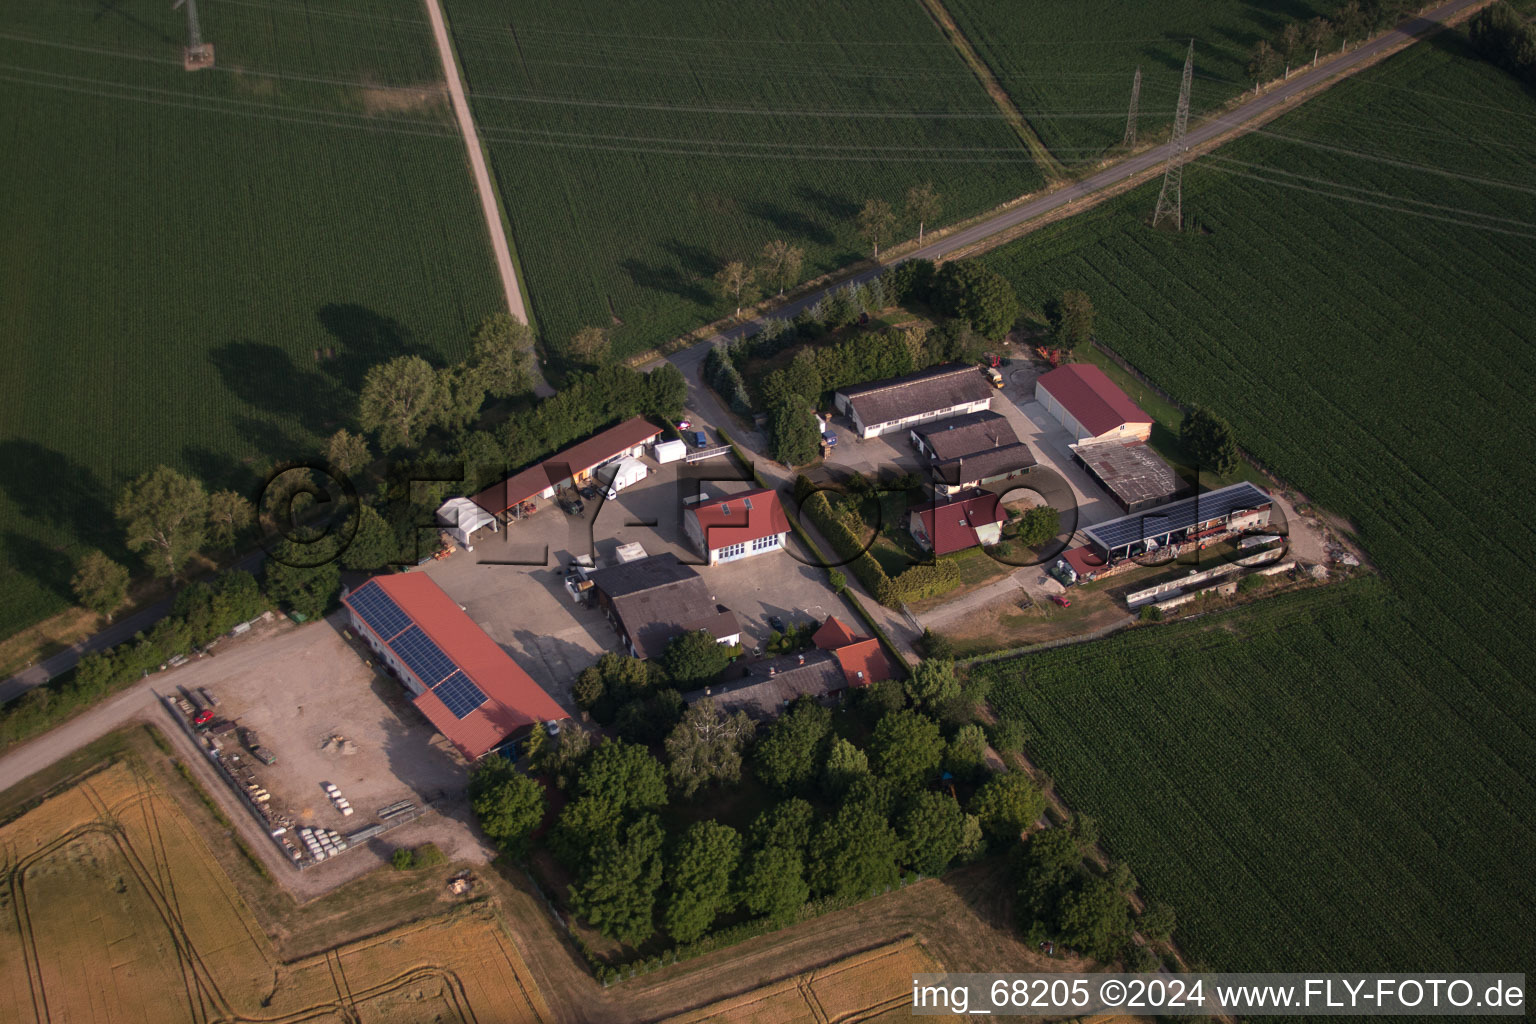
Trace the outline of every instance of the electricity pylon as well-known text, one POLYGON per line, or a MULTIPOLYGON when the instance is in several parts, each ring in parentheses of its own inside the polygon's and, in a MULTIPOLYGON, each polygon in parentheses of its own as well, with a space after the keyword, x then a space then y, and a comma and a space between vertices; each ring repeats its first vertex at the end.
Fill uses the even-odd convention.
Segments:
POLYGON ((1175 230, 1182 230, 1181 189, 1189 108, 1193 63, 1193 40, 1191 40, 1184 68, 1180 93, 1172 135, 1170 139, 1168 159, 1163 186, 1158 199, 1152 222, 1154 228, 1159 227, 1165 218, 1171 221, 1175 230))
POLYGON ((214 49, 212 44, 206 43, 202 40, 196 6, 196 0, 175 0, 172 10, 185 6, 187 11, 188 27, 188 44, 184 49, 184 66, 187 71, 212 66, 214 59, 214 49))
POLYGON ((1134 147, 1136 139, 1136 125, 1138 110, 1139 95, 1141 86, 1141 70, 1139 65, 1134 73, 1127 123, 1122 145, 1125 149, 1134 147))

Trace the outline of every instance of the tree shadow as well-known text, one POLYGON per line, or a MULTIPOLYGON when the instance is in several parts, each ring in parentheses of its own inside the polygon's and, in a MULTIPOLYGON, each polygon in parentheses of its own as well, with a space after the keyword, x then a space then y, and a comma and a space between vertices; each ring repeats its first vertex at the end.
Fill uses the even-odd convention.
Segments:
MULTIPOLYGON (((182 460, 196 477, 201 480, 210 491, 227 489, 236 491, 250 500, 255 501, 261 489, 261 478, 253 463, 237 460, 225 453, 200 445, 187 445, 182 448, 182 460)), ((258 420, 248 420, 251 425, 259 424, 258 420)))
POLYGON ((120 549, 107 486, 89 469, 58 452, 30 440, 14 439, 0 443, 0 465, 6 468, 0 475, 0 488, 19 508, 24 517, 45 524, 53 534, 70 533, 94 547, 120 549))
POLYGON ((310 432, 321 433, 330 422, 331 412, 341 404, 335 386, 318 373, 300 369, 285 350, 271 344, 242 339, 216 347, 210 352, 209 359, 218 371, 226 387, 239 398, 251 405, 299 423, 310 432))
POLYGON ((235 418, 234 425, 242 438, 260 453, 257 465, 251 470, 255 475, 261 475, 262 467, 299 462, 318 457, 313 445, 303 443, 276 425, 255 417, 242 415, 235 418))
POLYGON ((831 245, 835 238, 824 226, 801 211, 788 209, 775 203, 759 201, 748 204, 745 211, 750 215, 766 222, 790 238, 803 238, 817 245, 831 245))
POLYGON ((795 195, 823 213, 833 223, 851 221, 859 212, 859 206, 850 199, 808 186, 802 186, 796 189, 795 195))
POLYGON ((316 315, 324 329, 338 341, 339 351, 333 351, 322 363, 326 373, 344 388, 355 394, 361 390, 365 376, 370 368, 401 355, 428 355, 405 324, 355 303, 328 303, 317 310, 316 315))
POLYGON ((697 281, 686 276, 676 267, 647 264, 633 258, 629 258, 620 262, 619 267, 630 279, 634 285, 645 290, 665 292, 675 295, 687 301, 701 305, 711 305, 715 297, 697 281))
POLYGON ((722 263, 711 251, 701 246, 675 239, 662 243, 662 248, 674 257, 686 273, 696 278, 711 278, 719 269, 722 263))
POLYGON ((74 567, 70 558, 62 552, 14 531, 7 531, 0 540, 0 547, 5 559, 16 572, 35 581, 43 587, 70 602, 74 601, 71 585, 74 567))

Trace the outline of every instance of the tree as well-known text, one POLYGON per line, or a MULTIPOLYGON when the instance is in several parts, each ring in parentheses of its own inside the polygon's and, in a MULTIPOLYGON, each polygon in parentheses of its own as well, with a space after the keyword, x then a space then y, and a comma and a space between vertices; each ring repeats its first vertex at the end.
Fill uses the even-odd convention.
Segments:
POLYGON ((855 779, 869 775, 868 759, 865 752, 846 739, 840 738, 834 740, 829 748, 823 771, 823 784, 829 795, 835 799, 842 796, 855 779))
POLYGON ((692 942, 703 936, 720 914, 731 909, 734 901, 730 885, 741 855, 741 839, 734 829, 711 820, 692 824, 679 842, 669 879, 671 891, 663 913, 663 926, 670 936, 678 943, 692 942))
POLYGON ((272 551, 263 567, 263 590, 274 603, 285 605, 293 612, 307 619, 322 617, 340 591, 340 568, 333 553, 329 556, 314 550, 315 545, 303 545, 286 539, 272 551))
POLYGON ((1251 53, 1247 68, 1248 77, 1258 83, 1271 80, 1278 74, 1281 64, 1281 58, 1268 41, 1260 39, 1255 45, 1251 53))
POLYGON ((925 223, 935 220, 939 217, 942 209, 940 198, 931 181, 909 188, 906 194, 906 207, 908 215, 918 222, 919 233, 918 244, 922 243, 925 223))
POLYGON ((1302 24, 1290 20, 1282 29, 1280 39, 1280 51, 1286 63, 1287 71, 1291 64, 1300 53, 1303 46, 1306 29, 1302 24))
POLYGON ((772 453, 775 460, 792 467, 809 463, 816 458, 820 450, 820 436, 815 415, 805 401, 793 398, 782 401, 774 410, 771 422, 772 444, 772 453))
POLYGON ((1343 41, 1347 43, 1365 30, 1366 24, 1366 18, 1357 0, 1347 0, 1335 13, 1332 22, 1343 41))
POLYGON ((471 805, 483 831, 502 851, 519 858, 526 856, 531 835, 542 821, 547 811, 547 802, 543 787, 533 779, 516 771, 511 764, 498 755, 492 754, 480 762, 470 777, 469 790, 471 805))
POLYGON ((202 484, 163 465, 128 483, 119 497, 115 514, 125 529, 127 547, 137 552, 146 552, 145 561, 156 575, 165 578, 175 577, 203 543, 207 521, 208 498, 202 484))
POLYGON ((1095 309, 1087 293, 1079 289, 1069 289, 1063 293, 1060 300, 1057 333, 1058 342, 1070 351, 1091 341, 1095 316, 1095 309))
POLYGON ((607 359, 610 349, 609 333, 601 328, 588 326, 579 330, 571 338, 569 348, 571 354, 585 364, 594 366, 603 364, 607 359))
POLYGON ((965 836, 965 816, 956 800, 947 793, 924 791, 915 794, 900 817, 897 828, 905 850, 902 862, 919 873, 932 876, 941 874, 960 853, 965 836))
POLYGON ((1019 882, 1017 907, 1020 923, 1026 926, 1034 922, 1054 923, 1057 919, 1059 905, 1070 884, 1078 875, 1082 857, 1081 847, 1072 833, 1064 828, 1053 828, 1034 833, 1023 847, 1018 860, 1019 882))
POLYGON ((251 504, 244 496, 233 490, 221 490, 210 495, 208 501, 208 539, 217 549, 228 549, 232 547, 241 532, 250 526, 254 519, 254 510, 251 504))
POLYGON ((1015 840, 1044 814, 1045 800, 1037 786, 1023 773, 1014 772, 995 776, 986 782, 972 797, 970 811, 976 815, 988 837, 1001 841, 1015 840))
POLYGON ((883 716, 876 726, 870 744, 871 762, 876 772, 898 788, 909 789, 922 785, 938 773, 944 750, 944 744, 937 722, 914 710, 904 709, 883 716))
POLYGON ((582 873, 601 849, 608 843, 616 840, 623 822, 622 810, 615 801, 607 796, 587 795, 573 800, 561 810, 548 836, 548 846, 559 861, 576 874, 582 873))
POLYGON ((620 839, 610 839, 597 850, 583 879, 570 888, 571 909, 608 937, 632 945, 637 945, 653 934, 656 898, 663 881, 662 851, 664 834, 657 816, 648 813, 630 824, 620 839))
POLYGON ((938 271, 934 288, 934 304, 940 311, 964 321, 985 338, 995 341, 1000 340, 1011 330, 1019 315, 1019 305, 1012 284, 998 273, 972 260, 958 260, 946 264, 938 271))
POLYGON ((611 801, 622 812, 632 809, 651 810, 664 806, 667 802, 664 768, 645 747, 621 740, 608 740, 594 749, 578 773, 573 793, 578 796, 593 796, 611 801))
POLYGON ((1176 916, 1173 908, 1165 903, 1153 903, 1137 918, 1137 927, 1143 936, 1154 942, 1166 942, 1171 938, 1176 926, 1176 916))
POLYGON ((753 269, 740 260, 727 262, 716 274, 714 281, 722 296, 728 299, 733 299, 736 309, 736 316, 740 316, 745 294, 749 296, 749 291, 755 277, 753 269))
POLYGON ((1018 526, 1017 535, 1018 541, 1028 547, 1040 547, 1056 537, 1061 528, 1059 511, 1052 506, 1038 505, 1027 510, 1021 518, 1018 526))
POLYGON ((326 449, 327 469, 346 477, 352 477, 371 463, 372 456, 364 436, 359 434, 353 434, 345 429, 340 429, 327 440, 326 449))
POLYGON ((838 898, 857 898, 894 885, 899 877, 897 863, 903 845, 887 820, 868 800, 843 805, 833 819, 822 825, 812 839, 807 858, 809 882, 813 891, 838 898))
POLYGON ((796 796, 783 800, 759 814, 754 821, 751 832, 752 844, 758 848, 779 847, 802 853, 808 845, 816 815, 813 807, 805 800, 796 796))
POLYGON ((721 643, 705 628, 678 634, 669 641, 660 659, 673 683, 679 687, 689 689, 701 687, 715 680, 730 662, 732 657, 732 647, 721 643))
POLYGON ((889 203, 882 199, 868 199, 864 204, 857 218, 857 228, 859 235, 872 244, 874 258, 878 259, 881 241, 889 237, 893 232, 895 225, 895 217, 889 203))
POLYGON ((1239 456, 1231 426, 1225 420, 1206 409, 1197 407, 1185 419, 1180 430, 1180 441, 1198 468, 1224 477, 1237 469, 1239 456))
POLYGON ((474 423, 485 400, 486 392, 480 376, 468 363, 446 367, 437 372, 437 402, 433 412, 432 423, 454 433, 465 430, 474 423))
POLYGON ((1109 962, 1130 936, 1129 901, 1108 879, 1089 878, 1079 891, 1065 893, 1060 906, 1059 927, 1063 941, 1086 952, 1097 960, 1109 962))
POLYGON ((745 905, 754 914, 765 917, 774 925, 786 924, 810 898, 810 889, 804 877, 804 861, 800 851, 781 846, 769 846, 758 850, 747 860, 740 884, 740 894, 745 905))
POLYGON ((401 356, 368 370, 359 401, 359 421, 365 429, 376 434, 385 449, 412 447, 434 419, 438 411, 440 379, 432 366, 419 356, 401 356))
POLYGON ((769 786, 787 792, 803 788, 813 777, 817 766, 822 763, 820 752, 831 730, 831 712, 810 697, 802 697, 772 724, 757 746, 755 765, 758 775, 769 786))
POLYGON ((71 584, 73 592, 80 604, 91 611, 104 616, 109 623, 113 615, 126 599, 129 576, 128 570, 99 551, 89 551, 79 560, 71 584))
POLYGON ((1314 50, 1314 60, 1319 51, 1331 41, 1333 31, 1332 26, 1327 19, 1319 16, 1311 19, 1306 25, 1303 36, 1303 47, 1314 50))
POLYGON ((779 295, 783 295, 788 285, 796 283, 800 276, 804 255, 803 249, 782 240, 773 240, 765 245, 760 257, 760 267, 765 280, 778 286, 779 295))
POLYGON ((612 722, 620 709, 626 704, 645 695, 651 688, 652 669, 644 660, 614 652, 606 652, 597 662, 580 672, 573 687, 573 697, 580 708, 590 711, 597 721, 604 724, 612 722))
POLYGON ((687 708, 682 719, 666 738, 665 745, 669 763, 668 769, 671 780, 685 798, 691 798, 701 787, 716 782, 736 783, 740 779, 744 747, 755 731, 753 724, 743 711, 727 716, 712 697, 704 697, 687 708))
POLYGON ((919 663, 905 682, 906 693, 914 706, 930 713, 935 712, 960 696, 960 684, 955 674, 953 661, 931 657, 919 663))
POLYGON ((531 328, 508 314, 497 312, 489 315, 478 324, 471 335, 472 348, 469 363, 477 385, 486 394, 500 398, 527 391, 533 382, 533 333, 531 328))
POLYGON ((343 568, 353 571, 379 571, 392 563, 401 561, 398 539, 393 529, 371 505, 358 503, 356 509, 357 524, 350 541, 342 551, 340 559, 343 568))
POLYGON ((969 781, 980 777, 986 770, 987 737, 983 727, 973 722, 960 727, 948 743, 944 760, 945 768, 958 778, 969 781))

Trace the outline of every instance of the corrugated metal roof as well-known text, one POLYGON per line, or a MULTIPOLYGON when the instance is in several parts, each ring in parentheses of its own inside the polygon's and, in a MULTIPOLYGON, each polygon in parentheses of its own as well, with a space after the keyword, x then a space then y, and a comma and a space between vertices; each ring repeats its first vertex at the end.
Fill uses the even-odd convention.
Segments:
POLYGON ((1124 424, 1149 424, 1153 421, 1095 364, 1076 363, 1060 367, 1041 376, 1036 383, 1037 390, 1043 388, 1094 436, 1102 435, 1124 424))
POLYGON ((976 367, 947 364, 921 373, 840 389, 838 393, 847 399, 867 427, 913 417, 990 399, 993 389, 976 367))

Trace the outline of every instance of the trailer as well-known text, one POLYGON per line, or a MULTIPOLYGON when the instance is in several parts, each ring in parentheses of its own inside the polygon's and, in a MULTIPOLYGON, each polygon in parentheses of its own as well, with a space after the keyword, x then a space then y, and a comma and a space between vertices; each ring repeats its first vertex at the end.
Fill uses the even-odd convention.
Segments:
POLYGON ((276 755, 266 748, 258 746, 252 749, 251 753, 264 764, 269 766, 274 765, 277 761, 276 755))

